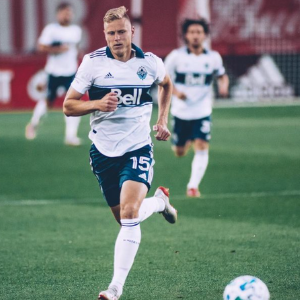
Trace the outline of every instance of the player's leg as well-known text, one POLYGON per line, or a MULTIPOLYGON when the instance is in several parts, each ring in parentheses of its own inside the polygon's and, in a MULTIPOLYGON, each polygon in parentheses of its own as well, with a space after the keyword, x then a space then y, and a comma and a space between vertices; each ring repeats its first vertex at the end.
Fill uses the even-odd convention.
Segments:
POLYGON ((47 104, 45 99, 40 99, 37 103, 34 108, 32 117, 30 121, 27 125, 25 131, 25 136, 28 140, 32 140, 35 139, 37 131, 38 126, 40 122, 40 120, 47 112, 47 104))
MULTIPOLYGON (((50 105, 48 104, 51 103, 55 98, 56 93, 55 84, 55 78, 51 75, 48 76, 47 89, 47 98, 45 99, 40 99, 37 103, 33 111, 33 113, 32 117, 30 121, 27 125, 25 131, 25 135, 27 139, 31 140, 35 138, 36 136, 38 127, 40 123, 41 118, 46 115, 48 109, 50 105)), ((40 88, 41 86, 37 87, 40 88)))
POLYGON ((195 120, 194 133, 194 157, 192 163, 191 174, 189 182, 187 186, 187 195, 190 197, 200 197, 199 186, 203 178, 207 168, 209 159, 209 147, 210 133, 211 121, 209 116, 200 120, 195 120))
POLYGON ((191 139, 190 121, 183 120, 176 117, 173 117, 172 124, 173 129, 172 140, 172 149, 177 157, 181 157, 185 155, 188 151, 191 145, 190 137, 191 139))
POLYGON ((177 210, 170 204, 169 197, 169 189, 164 187, 161 187, 157 188, 153 197, 149 197, 144 199, 140 207, 139 212, 139 216, 140 222, 142 222, 148 218, 154 213, 161 213, 163 216, 169 223, 174 224, 177 220, 177 210))
POLYGON ((145 198, 148 189, 146 185, 140 182, 128 180, 123 183, 120 196, 121 200, 120 207, 120 219, 121 227, 115 244, 114 261, 114 272, 112 280, 107 290, 99 293, 99 299, 118 299, 122 293, 125 282, 134 261, 141 239, 141 233, 139 217, 139 209, 144 198, 145 198))
MULTIPOLYGON (((81 140, 78 136, 78 130, 81 119, 81 117, 70 117, 64 116, 66 125, 65 130, 65 144, 67 145, 74 146, 78 146, 81 144, 81 140)), ((71 76, 67 77, 61 77, 61 85, 65 87, 66 90, 68 90, 74 78, 74 76, 71 76)))

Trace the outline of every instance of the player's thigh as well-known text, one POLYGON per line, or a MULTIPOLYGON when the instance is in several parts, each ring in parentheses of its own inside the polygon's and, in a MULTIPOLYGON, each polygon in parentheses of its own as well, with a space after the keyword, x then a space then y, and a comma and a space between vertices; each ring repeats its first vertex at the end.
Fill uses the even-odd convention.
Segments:
POLYGON ((63 86, 67 92, 71 84, 74 79, 75 75, 71 75, 73 76, 69 76, 61 77, 61 86, 63 86))
POLYGON ((90 164, 93 172, 98 182, 105 199, 108 205, 112 207, 116 206, 120 204, 120 196, 119 171, 118 162, 119 158, 108 157, 104 155, 98 151, 93 143, 90 150, 90 164))
POLYGON ((189 120, 183 120, 176 117, 174 117, 172 121, 173 126, 172 143, 175 147, 185 147, 186 143, 192 138, 192 132, 191 121, 189 120))
POLYGON ((209 142, 211 138, 211 127, 212 125, 211 118, 212 117, 208 116, 207 117, 199 119, 193 121, 192 138, 194 141, 198 139, 199 139, 207 143, 209 143, 209 142))
POLYGON ((47 93, 47 97, 48 107, 51 107, 56 98, 57 92, 58 86, 59 88, 60 82, 59 77, 55 77, 55 76, 50 75, 48 76, 47 93))

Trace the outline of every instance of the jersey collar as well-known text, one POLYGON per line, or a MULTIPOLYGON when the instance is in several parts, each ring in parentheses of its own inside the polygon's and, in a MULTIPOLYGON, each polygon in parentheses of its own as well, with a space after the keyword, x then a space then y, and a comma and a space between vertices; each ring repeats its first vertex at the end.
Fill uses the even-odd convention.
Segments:
MULTIPOLYGON (((132 48, 135 52, 136 57, 141 58, 145 58, 143 50, 138 47, 132 43, 132 48)), ((115 59, 112 54, 110 49, 107 45, 106 49, 106 53, 107 57, 114 59, 115 59)))
MULTIPOLYGON (((204 47, 202 53, 205 54, 209 53, 208 52, 204 47)), ((188 54, 192 53, 191 52, 188 47, 186 49, 188 54)))

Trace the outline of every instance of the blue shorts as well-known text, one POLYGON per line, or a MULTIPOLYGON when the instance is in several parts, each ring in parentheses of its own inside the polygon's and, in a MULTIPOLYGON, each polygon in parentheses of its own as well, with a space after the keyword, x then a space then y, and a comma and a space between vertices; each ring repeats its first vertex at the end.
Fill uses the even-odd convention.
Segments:
POLYGON ((173 128, 172 143, 177 146, 184 146, 187 141, 192 141, 196 139, 201 139, 209 142, 211 138, 211 116, 207 116, 207 117, 199 119, 191 120, 183 120, 173 116, 173 128))
POLYGON ((152 145, 147 145, 139 149, 126 153, 122 156, 116 157, 108 157, 99 152, 93 143, 90 150, 90 164, 93 172, 97 179, 103 194, 109 206, 112 207, 120 204, 120 194, 122 185, 125 181, 130 180, 143 183, 147 186, 148 190, 150 189, 153 176, 153 168, 154 162, 152 145))
POLYGON ((47 96, 48 101, 53 102, 57 97, 57 91, 59 87, 64 87, 64 88, 67 92, 69 88, 75 76, 76 75, 68 76, 57 76, 49 75, 48 77, 47 96))

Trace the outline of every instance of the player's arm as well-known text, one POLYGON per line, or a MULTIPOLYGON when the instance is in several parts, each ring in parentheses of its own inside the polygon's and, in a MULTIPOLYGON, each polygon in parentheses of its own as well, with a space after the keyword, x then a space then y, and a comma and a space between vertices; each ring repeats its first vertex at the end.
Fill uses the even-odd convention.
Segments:
POLYGON ((178 91, 174 85, 173 88, 173 95, 175 95, 178 99, 182 100, 186 100, 186 98, 187 98, 185 93, 178 91))
POLYGON ((85 101, 81 100, 83 95, 77 91, 71 86, 68 91, 64 100, 63 107, 63 111, 66 116, 80 116, 88 114, 96 111, 109 112, 116 110, 118 101, 118 99, 115 94, 111 92, 105 95, 102 99, 90 101, 85 101))
POLYGON ((218 85, 218 89, 219 95, 223 97, 227 97, 228 95, 229 82, 229 78, 227 74, 223 74, 223 75, 218 77, 217 81, 218 85))
POLYGON ((39 52, 50 54, 59 54, 67 51, 70 48, 65 44, 51 45, 47 45, 39 43, 38 42, 37 48, 39 52))
POLYGON ((172 94, 176 96, 177 98, 182 100, 186 100, 187 97, 186 96, 184 93, 177 90, 175 84, 174 84, 176 68, 178 61, 178 54, 177 50, 173 50, 166 58, 164 62, 166 69, 170 76, 173 86, 172 94))
POLYGON ((156 125, 154 125, 153 130, 158 132, 155 136, 156 139, 162 141, 166 141, 171 136, 170 132, 167 127, 168 121, 168 117, 171 99, 172 91, 172 83, 170 78, 167 74, 164 79, 161 83, 158 84, 158 119, 156 125))

